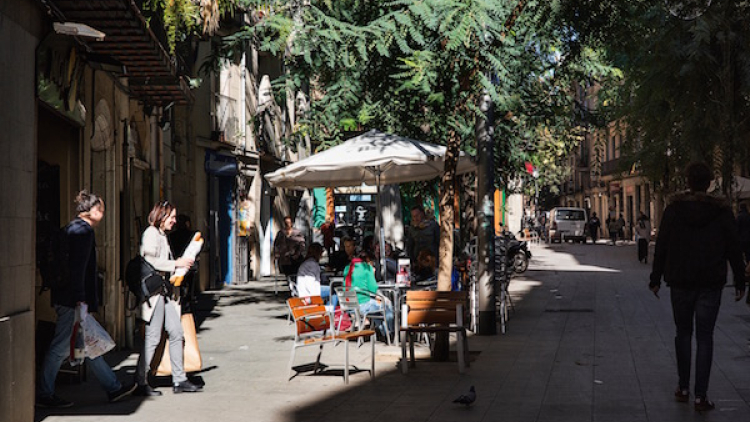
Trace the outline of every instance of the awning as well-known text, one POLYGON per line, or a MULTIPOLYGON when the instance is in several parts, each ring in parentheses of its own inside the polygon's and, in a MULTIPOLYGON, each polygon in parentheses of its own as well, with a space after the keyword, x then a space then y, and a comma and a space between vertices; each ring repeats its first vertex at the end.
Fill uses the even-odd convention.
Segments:
POLYGON ((165 105, 171 103, 182 105, 190 103, 193 98, 186 79, 187 69, 177 56, 171 56, 165 51, 163 46, 166 41, 166 37, 161 41, 147 24, 134 0, 100 0, 94 1, 52 0, 47 2, 54 8, 58 18, 62 18, 66 21, 82 23, 106 34, 104 41, 92 41, 87 44, 94 54, 107 55, 122 63, 126 68, 130 92, 133 97, 154 105, 165 105))

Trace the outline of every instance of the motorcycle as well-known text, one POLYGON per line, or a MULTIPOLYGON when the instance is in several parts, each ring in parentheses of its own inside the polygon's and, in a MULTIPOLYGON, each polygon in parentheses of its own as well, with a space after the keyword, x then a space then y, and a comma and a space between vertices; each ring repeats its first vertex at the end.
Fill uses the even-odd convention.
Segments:
POLYGON ((529 261, 531 257, 531 253, 528 249, 527 241, 520 241, 513 239, 511 239, 508 244, 507 249, 506 256, 508 260, 508 264, 512 269, 514 273, 520 274, 524 272, 528 269, 529 261))

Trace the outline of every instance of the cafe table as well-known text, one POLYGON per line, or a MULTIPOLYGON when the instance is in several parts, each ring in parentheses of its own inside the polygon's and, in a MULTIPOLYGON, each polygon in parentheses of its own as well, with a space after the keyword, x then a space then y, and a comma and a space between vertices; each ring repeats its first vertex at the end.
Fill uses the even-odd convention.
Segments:
POLYGON ((378 285, 378 289, 386 293, 390 294, 393 300, 394 324, 395 333, 394 338, 394 342, 396 346, 400 346, 400 316, 401 308, 400 304, 403 294, 401 293, 411 288, 408 285, 401 283, 382 283, 378 285))

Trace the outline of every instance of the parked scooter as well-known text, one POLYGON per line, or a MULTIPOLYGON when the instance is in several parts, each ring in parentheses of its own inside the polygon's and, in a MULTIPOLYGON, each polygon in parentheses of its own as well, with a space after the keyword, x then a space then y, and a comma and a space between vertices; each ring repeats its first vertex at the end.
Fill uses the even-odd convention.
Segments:
POLYGON ((508 266, 511 267, 514 273, 520 274, 524 272, 528 269, 529 261, 531 257, 531 253, 528 249, 527 241, 519 241, 513 238, 508 241, 506 256, 508 261, 508 266))
POLYGON ((529 251, 527 242, 517 240, 513 233, 506 231, 497 238, 504 242, 504 244, 499 250, 505 250, 506 262, 506 266, 509 276, 513 273, 520 274, 524 272, 528 269, 529 260, 531 257, 531 252, 529 251))

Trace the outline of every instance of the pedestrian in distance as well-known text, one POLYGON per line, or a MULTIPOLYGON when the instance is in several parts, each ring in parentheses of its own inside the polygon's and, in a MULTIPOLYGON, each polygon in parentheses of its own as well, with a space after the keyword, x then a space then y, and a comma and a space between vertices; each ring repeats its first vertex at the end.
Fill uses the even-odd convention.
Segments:
POLYGON ((648 217, 645 213, 641 212, 635 227, 638 255, 638 260, 646 265, 648 261, 648 247, 651 235, 651 224, 648 217))
POLYGON ((737 217, 738 235, 743 254, 744 259, 746 263, 750 263, 750 213, 748 213, 747 204, 742 202, 739 207, 739 211, 737 217))
POLYGON ((281 272, 287 276, 296 274, 300 264, 304 261, 306 250, 305 246, 306 242, 305 238, 301 231, 293 227, 293 222, 291 216, 284 216, 284 228, 278 232, 274 241, 274 256, 277 261, 278 267, 281 272))
POLYGON ((621 240, 625 240, 625 233, 624 229, 626 225, 626 222, 624 218, 622 213, 620 213, 619 217, 616 222, 617 232, 618 232, 618 236, 621 240))
POLYGON ((141 241, 140 253, 147 262, 164 275, 165 281, 162 292, 154 295, 141 305, 139 317, 145 322, 145 333, 142 351, 137 364, 136 377, 138 386, 134 394, 140 396, 161 396, 162 392, 151 387, 148 382, 148 373, 157 347, 161 339, 162 331, 166 331, 169 339, 169 353, 172 375, 173 393, 199 392, 203 388, 189 381, 184 371, 183 359, 184 355, 184 334, 181 321, 181 307, 179 297, 173 294, 173 287, 167 281, 177 268, 189 268, 195 263, 193 259, 181 257, 174 260, 167 235, 175 227, 177 210, 168 200, 155 204, 148 216, 149 226, 144 230, 141 241))
POLYGON ((601 222, 596 213, 597 212, 592 212, 591 216, 587 224, 589 234, 592 240, 595 245, 598 239, 599 231, 601 226, 601 222))
POLYGON ((694 400, 694 410, 703 411, 714 409, 715 405, 707 396, 713 353, 713 334, 721 302, 722 293, 727 277, 727 260, 731 266, 734 277, 735 300, 739 301, 745 294, 745 271, 734 216, 729 204, 725 198, 710 196, 706 192, 712 179, 712 171, 705 163, 698 162, 690 164, 685 170, 689 191, 676 195, 664 211, 656 243, 652 272, 650 276, 649 288, 658 297, 662 276, 670 289, 670 296, 676 330, 675 346, 678 374, 678 385, 674 394, 677 401, 688 402, 690 398, 690 383, 693 331, 696 338, 694 400))
MULTIPOLYGON (((71 407, 73 403, 55 395, 55 381, 62 363, 70 356, 71 342, 76 312, 80 315, 86 307, 89 312, 97 312, 99 304, 97 285, 97 259, 94 229, 104 217, 105 203, 99 196, 84 190, 79 192, 75 200, 76 204, 77 217, 65 227, 65 241, 67 242, 69 279, 65 285, 52 287, 51 294, 57 318, 54 337, 45 356, 40 372, 36 405, 40 407, 55 408, 71 407)), ((93 359, 86 358, 88 369, 92 371, 101 386, 106 391, 109 402, 116 402, 130 394, 135 389, 135 384, 123 385, 101 355, 93 359)))
POLYGON ((609 235, 610 240, 612 245, 616 244, 617 237, 619 230, 617 226, 617 219, 616 212, 614 206, 610 206, 609 215, 606 221, 606 224, 609 235))

